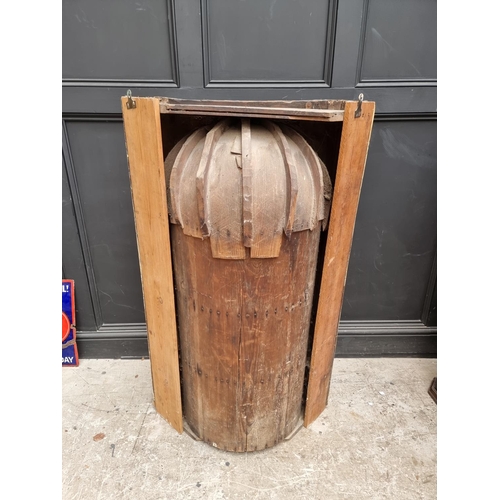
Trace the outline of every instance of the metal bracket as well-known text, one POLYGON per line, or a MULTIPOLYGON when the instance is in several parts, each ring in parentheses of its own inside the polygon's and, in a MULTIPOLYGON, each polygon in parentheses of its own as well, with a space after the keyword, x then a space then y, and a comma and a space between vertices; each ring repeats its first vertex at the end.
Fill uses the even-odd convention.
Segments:
POLYGON ((354 115, 355 118, 359 118, 361 115, 362 102, 364 98, 364 94, 360 93, 358 99, 358 105, 354 115))
POLYGON ((126 105, 128 110, 129 109, 135 109, 136 107, 136 101, 134 100, 132 100, 132 94, 130 89, 128 90, 127 91, 127 97, 128 99, 126 105))

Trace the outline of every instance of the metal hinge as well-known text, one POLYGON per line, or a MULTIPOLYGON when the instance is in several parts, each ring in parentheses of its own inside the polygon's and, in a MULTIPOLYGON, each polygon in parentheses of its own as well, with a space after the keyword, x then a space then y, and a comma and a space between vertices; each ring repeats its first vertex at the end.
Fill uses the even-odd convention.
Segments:
POLYGON ((362 102, 364 98, 364 94, 360 93, 358 99, 358 105, 354 115, 355 118, 359 118, 361 115, 362 106, 362 102))
POLYGON ((128 90, 127 91, 127 97, 128 99, 126 105, 128 110, 129 109, 135 109, 136 107, 136 101, 132 99, 132 94, 130 89, 128 90))

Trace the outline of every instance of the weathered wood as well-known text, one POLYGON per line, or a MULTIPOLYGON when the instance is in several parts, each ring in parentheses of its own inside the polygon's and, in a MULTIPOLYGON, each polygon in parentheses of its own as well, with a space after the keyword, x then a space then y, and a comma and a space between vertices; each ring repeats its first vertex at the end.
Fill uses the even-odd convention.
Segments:
POLYGON ((188 160, 198 143, 205 138, 208 130, 204 126, 193 133, 182 143, 178 143, 172 150, 167 157, 170 164, 170 157, 174 165, 169 169, 165 164, 166 170, 165 175, 170 177, 170 184, 171 216, 172 222, 179 223, 184 227, 184 222, 182 219, 182 211, 180 205, 180 194, 182 181, 181 176, 181 169, 178 165, 184 165, 188 160))
POLYGON ((229 126, 229 120, 223 120, 207 133, 201 158, 196 176, 198 208, 200 227, 203 236, 209 236, 211 225, 209 208, 210 204, 207 198, 210 191, 207 188, 207 179, 209 174, 214 148, 217 142, 225 131, 229 126))
POLYGON ((181 115, 190 115, 198 117, 202 113, 207 116, 222 117, 240 117, 272 119, 289 120, 296 120, 318 122, 342 122, 344 111, 337 111, 327 112, 319 111, 317 116, 316 114, 308 112, 304 112, 303 114, 295 114, 294 110, 288 110, 290 114, 284 114, 265 112, 254 113, 246 110, 237 108, 231 111, 223 110, 204 111, 200 110, 181 109, 173 111, 168 109, 167 112, 163 106, 161 111, 163 114, 174 113, 181 115))
POLYGON ((301 416, 304 374, 320 227, 318 223, 316 229, 292 233, 290 239, 284 238, 279 258, 271 259, 251 259, 249 255, 243 260, 213 259, 209 241, 186 236, 179 225, 172 226, 172 245, 175 273, 183 381, 182 385, 185 419, 196 436, 210 444, 229 451, 253 451, 270 447, 283 440, 296 428, 301 416))
POLYGON ((363 102, 360 118, 354 117, 358 102, 346 102, 340 147, 329 226, 314 333, 304 421, 306 427, 312 423, 323 411, 327 403, 338 328, 356 216, 375 110, 375 102, 363 102))
MULTIPOLYGON (((273 258, 279 255, 284 234, 285 218, 287 210, 288 198, 286 183, 286 168, 277 168, 277 165, 283 165, 283 160, 279 146, 268 129, 259 125, 252 128, 253 139, 252 146, 252 215, 253 236, 252 240, 251 253, 251 258, 273 258)), ((304 165, 306 170, 309 166, 304 165)))
POLYGON ((212 215, 210 222, 210 241, 213 258, 236 259, 244 259, 246 255, 246 250, 242 242, 243 223, 242 213, 243 209, 243 195, 241 185, 241 164, 236 163, 235 158, 241 158, 241 141, 240 130, 232 126, 226 133, 225 138, 228 142, 224 145, 219 143, 216 147, 213 160, 210 164, 207 199, 207 204, 212 215), (232 146, 230 153, 228 148, 230 142, 232 146))
POLYGON ((305 139, 298 133, 290 127, 286 126, 281 127, 286 134, 297 146, 307 161, 313 168, 311 168, 311 173, 313 177, 315 189, 314 188, 313 193, 316 197, 308 227, 312 227, 316 222, 324 219, 325 217, 324 209, 325 205, 322 198, 324 194, 324 190, 323 169, 320 160, 317 155, 312 149, 305 139))
MULTIPOLYGON (((191 217, 192 205, 201 206, 199 221, 206 224, 205 238, 187 236, 185 226, 172 226, 172 238, 182 363, 185 419, 193 434, 213 445, 230 451, 253 451, 269 447, 283 440, 296 428, 301 414, 305 367, 320 228, 318 217, 326 193, 320 180, 319 159, 311 156, 314 152, 288 138, 277 124, 244 119, 219 122, 195 147, 187 162, 179 165, 176 180, 182 177, 178 204, 185 212, 172 219, 181 221, 191 217), (235 241, 244 253, 237 255, 235 241)), ((165 163, 166 169, 175 161, 169 155, 165 163)), ((182 150, 177 144, 175 154, 182 150)))
MULTIPOLYGON (((361 118, 353 118, 358 102, 328 101, 257 102, 235 101, 188 101, 160 98, 136 98, 136 109, 126 109, 127 98, 123 98, 122 103, 140 260, 156 408, 178 431, 182 433, 182 417, 174 304, 164 169, 158 166, 163 162, 160 113, 204 115, 205 122, 211 116, 245 116, 302 120, 306 123, 344 120, 330 224, 313 344, 304 425, 308 425, 319 415, 326 405, 354 224, 374 112, 374 103, 364 102, 361 118)), ((268 328, 262 321, 259 310, 269 317, 272 297, 285 300, 297 294, 299 305, 311 303, 313 275, 306 278, 307 286, 284 297, 283 279, 295 287, 297 269, 314 269, 315 264, 300 265, 300 255, 316 256, 314 252, 300 250, 300 239, 312 238, 316 231, 300 231, 301 220, 307 217, 294 211, 294 173, 296 169, 296 148, 311 163, 310 151, 306 142, 290 134, 286 137, 278 126, 273 133, 284 156, 288 182, 286 230, 290 238, 283 242, 287 264, 275 275, 266 275, 269 260, 249 258, 259 256, 257 237, 257 214, 266 210, 253 210, 250 253, 243 248, 230 264, 234 269, 227 268, 228 261, 214 259, 214 247, 224 254, 215 234, 209 241, 187 237, 179 225, 173 231, 185 247, 177 254, 193 262, 202 254, 239 278, 239 285, 231 286, 226 278, 214 279, 213 264, 207 264, 207 273, 180 274, 181 284, 193 279, 196 286, 190 289, 194 300, 185 303, 196 311, 196 300, 209 303, 208 314, 222 315, 221 303, 209 301, 223 300, 227 308, 239 303, 236 315, 239 321, 227 330, 236 354, 236 400, 213 399, 222 403, 220 407, 232 412, 227 422, 237 440, 234 449, 249 450, 270 446, 288 434, 297 422, 294 404, 288 402, 284 418, 282 404, 285 393, 290 399, 292 379, 288 364, 302 355, 291 353, 300 342, 292 336, 299 330, 281 317, 280 328, 268 328), (255 381, 264 371, 268 359, 263 359, 262 341, 280 344, 275 353, 288 353, 286 362, 273 375, 275 399, 270 408, 268 395, 255 381), (264 419, 281 413, 276 422, 274 440, 267 429, 273 428, 264 419), (280 283, 279 289, 273 290, 268 283, 280 283), (284 324, 286 334, 275 334, 284 324), (192 247, 202 244, 204 251, 192 247), (274 338, 265 337, 273 331, 274 338)), ((201 225, 206 224, 203 234, 208 235, 209 221, 209 202, 203 195, 210 181, 210 163, 215 144, 227 127, 216 128, 217 137, 207 146, 206 141, 193 141, 183 150, 179 145, 174 156, 205 158, 205 162, 194 160, 193 164, 206 165, 196 169, 198 201, 196 236, 202 236, 201 225)), ((194 390, 185 392, 196 403, 192 427, 199 431, 200 421, 208 429, 204 439, 210 441, 210 427, 215 422, 200 398, 212 393, 212 388, 194 384, 194 390)), ((208 344, 200 342, 203 326, 194 318, 190 338, 195 340, 193 345, 186 347, 186 364, 193 360, 189 353, 202 356, 209 352, 208 344)), ((210 362, 216 363, 216 370, 227 371, 226 358, 214 356, 212 351, 204 361, 210 370, 210 362)), ((252 166, 250 191, 253 204, 262 189, 255 186, 252 166)), ((232 152, 237 167, 243 169, 242 149, 232 152)), ((315 193, 322 181, 315 170, 311 174, 315 193)), ((175 211, 182 212, 182 197, 174 192, 175 211)), ((320 204, 314 202, 309 219, 316 213, 320 219, 320 204)), ((217 325, 211 325, 207 332, 218 334, 217 325)), ((195 374, 201 379, 202 368, 196 365, 195 374)), ((228 380, 219 372, 219 385, 228 380)), ((179 186, 187 183, 180 178, 174 182, 179 186)), ((294 311, 297 303, 284 306, 294 311)), ((173 160, 165 166, 173 170, 173 160)), ((269 247, 269 242, 262 242, 262 248, 269 247)), ((322 175, 326 171, 320 162, 322 175)))
POLYGON ((288 204, 286 218, 285 234, 289 237, 292 232, 294 224, 297 205, 298 189, 298 181, 297 170, 294 159, 291 154, 290 148, 287 140, 279 126, 272 122, 265 122, 265 125, 273 135, 279 147, 285 164, 285 168, 287 175, 287 202, 288 204))
POLYGON ((200 109, 211 109, 225 107, 238 107, 254 109, 258 108, 277 110, 287 109, 300 110, 344 110, 346 100, 330 100, 326 99, 306 100, 208 100, 168 98, 159 98, 161 106, 171 106, 173 109, 184 108, 188 106, 196 107, 200 109))
POLYGON ((197 199, 197 184, 195 180, 204 147, 206 133, 207 129, 201 128, 182 140, 187 144, 192 137, 194 139, 189 150, 185 150, 181 147, 179 152, 179 146, 182 145, 182 141, 174 146, 167 156, 165 163, 165 176, 169 195, 167 199, 171 221, 175 223, 180 223, 184 230, 185 234, 201 238, 203 237, 200 226, 200 220, 198 207, 198 203, 192 203, 192 199, 197 199), (177 156, 185 152, 188 153, 186 159, 190 161, 177 161, 177 156), (169 167, 175 165, 175 169, 169 167), (189 178, 189 182, 185 181, 189 178))
POLYGON ((343 121, 343 109, 345 101, 325 100, 297 101, 242 101, 220 100, 206 100, 196 101, 185 99, 160 98, 160 113, 193 114, 214 115, 218 116, 255 117, 272 119, 274 118, 294 120, 343 121))
POLYGON ((244 246, 250 248, 253 244, 253 208, 252 185, 253 178, 251 142, 252 139, 250 121, 249 119, 241 119, 241 152, 242 174, 243 206, 243 242, 244 246))
POLYGON ((170 248, 169 223, 166 202, 166 187, 164 171, 159 106, 159 99, 151 98, 146 99, 136 98, 136 109, 126 109, 127 97, 122 97, 122 107, 136 230, 144 299, 155 406, 157 411, 181 434, 183 429, 177 336, 170 248))
POLYGON ((273 258, 279 256, 283 232, 289 237, 292 232, 312 229, 317 225, 319 214, 324 212, 325 197, 329 199, 331 192, 325 192, 325 184, 320 177, 326 175, 318 170, 322 163, 295 131, 288 129, 299 143, 289 140, 278 125, 268 121, 244 119, 224 120, 214 125, 208 133, 206 128, 184 137, 183 141, 191 143, 189 148, 177 143, 167 157, 165 167, 167 174, 171 170, 168 205, 173 212, 172 222, 181 224, 185 234, 201 238, 210 237, 213 257, 225 259, 244 259, 246 255, 245 247, 250 248, 251 258, 273 258))

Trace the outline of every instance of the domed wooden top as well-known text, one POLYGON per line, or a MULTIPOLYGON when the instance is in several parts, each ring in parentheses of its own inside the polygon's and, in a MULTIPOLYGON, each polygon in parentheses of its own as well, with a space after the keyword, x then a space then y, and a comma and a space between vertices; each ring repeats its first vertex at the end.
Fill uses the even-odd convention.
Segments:
POLYGON ((179 142, 168 155, 165 164, 168 187, 168 202, 171 222, 181 224, 184 234, 199 238, 210 237, 213 258, 244 259, 249 248, 251 258, 271 258, 279 255, 283 233, 289 237, 292 232, 314 229, 328 214, 327 200, 331 198, 331 183, 325 166, 303 137, 291 128, 265 120, 244 119, 224 119, 211 128, 200 128, 179 142))

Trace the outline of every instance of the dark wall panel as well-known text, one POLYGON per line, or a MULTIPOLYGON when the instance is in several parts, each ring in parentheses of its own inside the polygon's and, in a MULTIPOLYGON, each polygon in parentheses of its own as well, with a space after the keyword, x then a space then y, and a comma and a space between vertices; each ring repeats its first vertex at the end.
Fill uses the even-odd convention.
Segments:
POLYGON ((436 122, 428 120, 409 121, 375 121, 373 129, 356 224, 344 299, 342 320, 418 320, 421 316, 434 257, 436 238, 436 122))
POLYGON ((82 331, 93 331, 97 328, 89 286, 86 265, 83 253, 81 240, 78 232, 76 218, 74 210, 74 201, 71 195, 66 166, 63 158, 62 171, 62 242, 63 274, 63 279, 73 279, 75 282, 75 312, 77 328, 82 331))
POLYGON ((437 0, 368 0, 363 55, 361 69, 361 81, 386 80, 435 80, 437 76, 437 0))
POLYGON ((332 17, 335 11, 335 3, 328 0, 262 0, 244 1, 222 0, 203 0, 202 24, 204 31, 204 47, 207 78, 209 82, 294 81, 326 82, 331 57, 331 45, 332 17))
POLYGON ((132 206, 122 121, 68 121, 66 125, 76 176, 77 183, 95 278, 103 323, 140 323, 145 321, 132 206))
POLYGON ((113 80, 153 80, 171 82, 175 81, 175 56, 173 26, 173 15, 169 0, 63 0, 62 9, 62 71, 64 79, 113 80))

